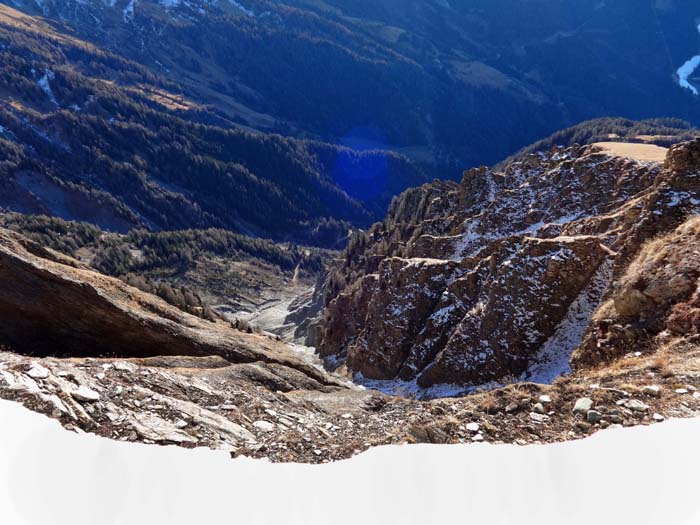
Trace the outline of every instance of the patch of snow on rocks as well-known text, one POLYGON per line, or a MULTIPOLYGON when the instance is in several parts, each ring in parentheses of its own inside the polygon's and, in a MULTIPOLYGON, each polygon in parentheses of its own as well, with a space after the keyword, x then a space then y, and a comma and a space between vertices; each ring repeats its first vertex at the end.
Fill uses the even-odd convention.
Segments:
POLYGON ((522 375, 522 380, 540 383, 550 383, 560 376, 570 372, 570 358, 573 351, 580 343, 593 313, 600 303, 603 296, 609 287, 612 278, 613 260, 609 259, 602 263, 596 274, 588 285, 571 305, 565 317, 559 325, 553 336, 542 346, 529 369, 522 375))
POLYGON ((417 384, 417 380, 407 381, 398 379, 392 380, 375 380, 365 378, 360 372, 354 375, 354 382, 362 387, 398 397, 411 398, 426 400, 463 396, 474 392, 478 389, 493 389, 504 385, 494 383, 492 384, 475 386, 471 385, 455 384, 441 384, 426 388, 421 387, 417 384))

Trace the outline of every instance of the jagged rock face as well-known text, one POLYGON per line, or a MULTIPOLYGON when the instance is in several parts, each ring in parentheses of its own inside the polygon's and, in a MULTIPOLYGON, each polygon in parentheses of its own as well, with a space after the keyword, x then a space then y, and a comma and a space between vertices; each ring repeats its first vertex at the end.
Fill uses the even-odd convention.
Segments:
POLYGON ((619 357, 626 352, 652 350, 668 341, 681 338, 697 342, 700 328, 700 235, 700 219, 695 217, 688 220, 669 234, 646 244, 634 260, 615 283, 608 297, 593 317, 583 342, 571 358, 576 367, 593 365, 619 357))
POLYGON ((320 388, 342 384, 293 354, 286 345, 263 336, 238 332, 224 323, 212 323, 184 313, 157 298, 129 286, 118 280, 104 276, 86 268, 76 261, 40 247, 15 233, 0 228, 0 320, 0 344, 21 353, 41 356, 124 357, 178 356, 220 356, 232 363, 266 363, 288 371, 283 376, 305 378, 299 384, 313 383, 320 388))
MULTIPOLYGON (((466 172, 460 184, 439 183, 412 190, 395 200, 385 221, 351 244, 343 267, 335 270, 334 281, 349 283, 328 303, 321 331, 321 355, 347 357, 347 367, 367 378, 414 380, 423 388, 445 383, 480 384, 511 376, 527 378, 532 366, 546 366, 549 359, 561 366, 562 358, 551 352, 565 353, 564 364, 578 344, 593 311, 613 276, 615 284, 646 241, 672 230, 700 209, 700 140, 672 147, 665 163, 639 161, 591 147, 576 147, 532 155, 509 164, 502 172, 482 167, 466 172), (595 300, 587 296, 593 283, 596 287, 595 300)), ((650 293, 656 295, 687 293, 696 283, 685 275, 650 293)), ((652 301, 633 289, 615 300, 621 313, 652 301)))
POLYGON ((364 325, 369 328, 362 331, 348 351, 348 363, 351 368, 370 378, 394 377, 399 373, 409 353, 422 322, 433 312, 438 301, 449 280, 456 274, 456 262, 433 259, 409 259, 391 258, 382 261, 372 297, 368 305, 364 325))
MULTIPOLYGON (((558 238, 549 240, 527 239, 507 247, 496 255, 496 263, 480 284, 478 296, 468 295, 458 302, 463 305, 476 299, 476 304, 464 312, 456 327, 448 325, 443 329, 451 334, 447 342, 420 375, 419 384, 426 386, 442 383, 478 383, 509 375, 518 375, 526 369, 530 359, 552 334, 572 303, 582 291, 608 253, 596 237, 558 238)), ((443 327, 439 327, 431 333, 442 333, 443 327)), ((450 304, 445 302, 442 309, 450 309, 450 304)), ((422 356, 425 363, 429 353, 422 356)))
POLYGON ((340 348, 346 349, 361 328, 360 321, 366 318, 368 305, 374 293, 378 278, 375 274, 370 274, 357 281, 335 299, 334 304, 337 312, 346 312, 348 315, 336 315, 330 318, 322 330, 322 339, 319 349, 321 357, 329 357, 335 354, 335 349, 340 348))
POLYGON ((665 168, 673 172, 697 172, 700 165, 700 139, 696 139, 673 147, 668 152, 665 164, 665 168))

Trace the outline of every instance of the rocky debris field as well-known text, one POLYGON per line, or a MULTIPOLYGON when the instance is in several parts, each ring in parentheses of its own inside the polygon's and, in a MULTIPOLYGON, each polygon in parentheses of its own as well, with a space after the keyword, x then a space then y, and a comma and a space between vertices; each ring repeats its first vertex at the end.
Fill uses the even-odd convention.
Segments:
POLYGON ((232 364, 218 357, 126 359, 83 359, 31 358, 6 351, 0 352, 0 396, 60 420, 69 431, 88 432, 123 441, 229 450, 232 456, 263 457, 275 462, 321 463, 349 458, 371 447, 388 444, 473 442, 535 444, 582 438, 600 430, 622 426, 653 424, 672 418, 700 416, 700 347, 679 342, 660 354, 628 354, 612 367, 560 379, 552 385, 521 383, 460 398, 426 401, 394 397, 353 386, 330 392, 290 388, 265 363, 232 364))

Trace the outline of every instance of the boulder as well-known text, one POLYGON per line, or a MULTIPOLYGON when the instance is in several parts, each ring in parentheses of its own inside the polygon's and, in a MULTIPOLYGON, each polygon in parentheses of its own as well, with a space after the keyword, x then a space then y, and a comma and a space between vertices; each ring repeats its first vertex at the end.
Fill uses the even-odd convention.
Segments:
POLYGON ((594 402, 589 398, 579 398, 576 402, 573 408, 573 413, 586 416, 588 412, 592 409, 594 402))
POLYGON ((589 410, 586 414, 586 419, 588 423, 592 424, 596 424, 600 422, 603 418, 603 414, 600 412, 596 410, 589 410))
POLYGON ((697 171, 700 164, 700 139, 693 140, 672 146, 668 151, 665 163, 665 168, 674 172, 693 172, 697 171))

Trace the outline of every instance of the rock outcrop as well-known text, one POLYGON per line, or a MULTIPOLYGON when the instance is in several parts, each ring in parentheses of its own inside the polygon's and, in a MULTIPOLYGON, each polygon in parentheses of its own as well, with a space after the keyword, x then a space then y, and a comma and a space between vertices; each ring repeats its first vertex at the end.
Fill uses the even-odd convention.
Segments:
POLYGON ((583 342, 571 358, 576 367, 598 364, 621 356, 628 352, 652 351, 673 340, 677 344, 679 339, 694 343, 700 342, 700 234, 700 218, 692 217, 672 232, 644 245, 637 256, 616 282, 606 300, 600 307, 593 317, 583 342))
POLYGON ((92 271, 76 261, 39 246, 8 230, 0 230, 0 319, 0 344, 20 353, 37 356, 84 357, 219 356, 231 363, 263 363, 287 371, 288 376, 299 376, 321 388, 340 387, 341 383, 299 357, 285 344, 261 335, 241 333, 222 322, 212 323, 184 313, 154 296, 144 293, 117 280, 92 271))
MULTIPOLYGON (((421 387, 449 384, 477 385, 512 377, 526 379, 550 366, 550 376, 569 371, 569 359, 586 333, 584 347, 575 353, 575 366, 612 355, 602 350, 597 358, 591 348, 599 348, 589 324, 596 308, 615 308, 620 317, 643 316, 643 308, 657 308, 657 300, 666 305, 669 296, 686 298, 697 286, 695 273, 683 272, 667 281, 645 283, 651 291, 626 283, 625 273, 645 242, 670 232, 700 210, 700 140, 672 147, 665 163, 631 159, 593 146, 558 149, 513 161, 502 171, 478 167, 465 173, 461 184, 439 182, 412 190, 394 200, 386 219, 352 240, 340 265, 331 272, 326 288, 329 300, 317 334, 321 355, 345 362, 349 370, 367 379, 415 381, 421 387), (616 299, 602 298, 611 283, 616 299)), ((636 323, 635 334, 644 332, 636 323)))

